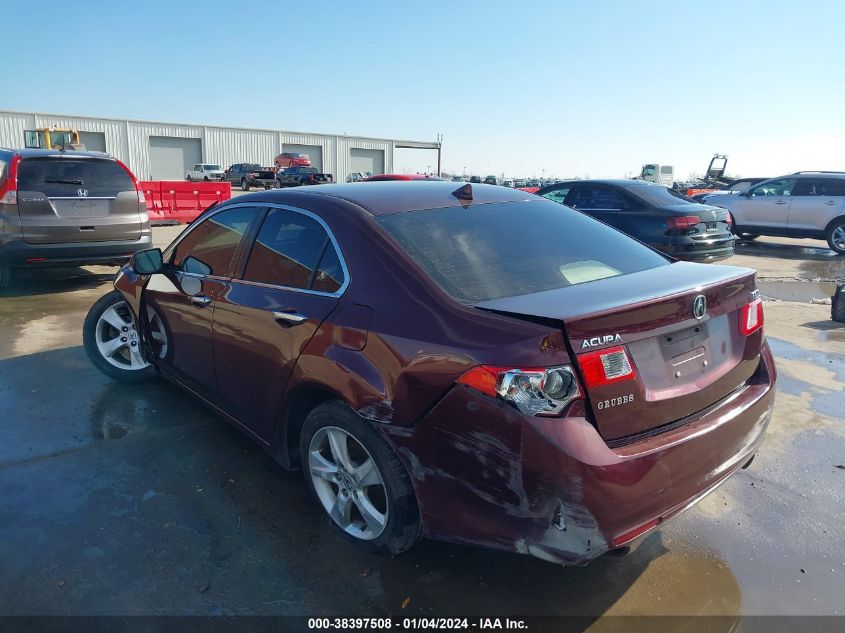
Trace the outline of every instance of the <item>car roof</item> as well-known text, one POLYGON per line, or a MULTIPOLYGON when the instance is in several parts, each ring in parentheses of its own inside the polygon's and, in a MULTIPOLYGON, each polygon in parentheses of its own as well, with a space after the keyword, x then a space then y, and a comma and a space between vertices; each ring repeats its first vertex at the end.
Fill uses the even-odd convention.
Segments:
MULTIPOLYGON (((261 194, 266 199, 281 202, 290 195, 304 195, 335 198, 353 203, 377 216, 416 210, 453 207, 475 204, 484 204, 502 202, 518 202, 543 200, 531 194, 518 190, 492 185, 486 185, 473 183, 470 187, 473 196, 473 200, 462 200, 454 196, 453 192, 468 186, 448 181, 376 181, 363 183, 330 184, 308 187, 270 190, 261 194)), ((236 199, 243 202, 243 196, 236 199)))
POLYGON ((19 155, 23 158, 38 157, 84 157, 113 159, 113 157, 103 152, 68 150, 44 149, 25 148, 27 149, 16 149, 0 148, 3 151, 19 155))
POLYGON ((375 182, 385 180, 400 180, 404 181, 419 180, 425 180, 432 181, 441 180, 437 177, 419 174, 376 174, 363 180, 367 182, 375 182))
POLYGON ((655 186, 663 186, 649 181, 647 181, 628 179, 586 179, 584 180, 568 180, 556 182, 546 186, 584 184, 602 184, 619 186, 624 187, 655 186))

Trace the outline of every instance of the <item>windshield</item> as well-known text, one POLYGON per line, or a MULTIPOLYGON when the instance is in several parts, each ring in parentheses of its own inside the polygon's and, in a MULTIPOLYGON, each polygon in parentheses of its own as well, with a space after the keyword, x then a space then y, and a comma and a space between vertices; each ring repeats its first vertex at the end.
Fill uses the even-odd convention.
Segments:
POLYGON ((262 168, 260 165, 256 164, 248 164, 247 166, 246 164, 246 169, 252 171, 257 170, 261 170, 262 168))
POLYGON ((448 293, 460 301, 471 303, 544 291, 640 271, 669 264, 665 258, 613 228, 566 207, 544 200, 511 203, 497 203, 405 212, 380 216, 378 220, 427 274, 448 293))
POLYGON ((656 174, 657 165, 644 165, 642 171, 641 176, 652 176, 656 174))
POLYGON ((655 186, 640 185, 636 186, 627 187, 627 191, 633 193, 642 199, 655 206, 687 204, 697 204, 694 200, 679 192, 665 187, 655 185, 655 186))

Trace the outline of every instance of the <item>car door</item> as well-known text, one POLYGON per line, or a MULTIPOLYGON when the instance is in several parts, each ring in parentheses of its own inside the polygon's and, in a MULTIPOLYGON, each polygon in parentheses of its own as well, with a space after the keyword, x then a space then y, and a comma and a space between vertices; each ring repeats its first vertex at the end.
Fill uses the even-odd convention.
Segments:
POLYGON ((743 227, 752 226, 786 228, 788 224, 789 211, 797 179, 788 177, 766 181, 731 199, 729 208, 733 214, 736 225, 743 227))
POLYGON ((798 179, 789 209, 788 220, 788 228, 802 231, 823 231, 831 220, 842 214, 845 197, 845 179, 828 177, 802 178, 798 179))
POLYGON ((243 237, 258 214, 258 209, 249 206, 225 207, 212 213, 193 226, 165 255, 166 266, 163 272, 151 276, 143 291, 144 304, 151 308, 161 320, 167 341, 167 351, 157 364, 162 372, 182 383, 210 400, 214 400, 217 386, 212 353, 212 326, 215 302, 226 288, 243 237))
POLYGON ((332 312, 348 282, 348 274, 336 241, 323 220, 310 212, 288 208, 270 207, 251 246, 244 251, 242 273, 231 280, 226 291, 217 298, 214 317, 214 356, 224 409, 265 442, 271 442, 275 431, 287 382, 300 355, 326 317, 332 312))
POLYGON ((649 228, 653 223, 646 220, 652 219, 655 214, 653 209, 641 202, 627 195, 614 186, 603 184, 581 183, 576 185, 574 189, 567 198, 567 205, 647 243, 655 240, 648 240, 649 235, 644 235, 644 229, 649 228))

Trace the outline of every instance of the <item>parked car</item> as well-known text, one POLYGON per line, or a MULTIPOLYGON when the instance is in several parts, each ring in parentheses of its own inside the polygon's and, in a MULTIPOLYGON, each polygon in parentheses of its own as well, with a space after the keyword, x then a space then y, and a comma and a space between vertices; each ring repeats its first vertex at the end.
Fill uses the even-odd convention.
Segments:
POLYGON ((422 535, 454 542, 485 545, 561 563, 583 564, 609 551, 622 552, 664 522, 701 499, 741 467, 748 466, 762 442, 773 409, 775 366, 763 333, 762 305, 751 269, 675 262, 601 222, 545 199, 496 186, 383 182, 260 192, 227 201, 202 214, 169 248, 143 251, 115 277, 115 290, 96 302, 84 322, 83 341, 91 362, 108 376, 134 382, 159 374, 186 388, 255 440, 286 468, 302 468, 307 488, 334 528, 362 546, 393 554, 409 549, 422 535))
POLYGON ((135 177, 122 162, 98 152, 85 152, 30 149, 16 150, 0 149, 0 287, 9 285, 13 268, 99 264, 118 265, 126 262, 134 251, 150 248, 151 230, 143 193, 135 177))
POLYGON ((602 221, 675 258, 696 261, 715 261, 728 258, 734 254, 734 239, 731 231, 729 215, 717 207, 696 203, 678 192, 657 184, 641 180, 582 180, 564 182, 539 189, 536 194, 575 209, 602 221))
POLYGON ((498 185, 498 180, 496 176, 493 175, 489 175, 484 178, 483 184, 487 184, 494 185, 498 185))
POLYGON ((514 181, 510 179, 504 179, 501 184, 506 187, 513 188, 514 188, 514 181))
POLYGON ((346 180, 347 183, 352 182, 359 182, 365 180, 373 175, 371 172, 354 172, 350 173, 346 180))
POLYGON ((706 203, 726 208, 733 218, 734 231, 741 239, 752 240, 761 235, 802 238, 825 239, 832 250, 839 255, 845 255, 845 172, 797 172, 792 174, 762 182, 739 194, 727 196, 712 195, 705 198, 706 203))
POLYGON ((283 152, 274 159, 274 164, 277 169, 283 169, 296 166, 311 167, 312 163, 308 155, 299 153, 283 152))
POLYGON ((474 184, 481 184, 482 180, 480 176, 470 176, 469 183, 474 184))
POLYGON ((318 169, 313 167, 290 167, 286 169, 278 171, 275 175, 275 188, 295 187, 297 186, 323 184, 332 182, 333 178, 331 174, 320 173, 318 169))
POLYGON ((276 172, 269 168, 265 168, 257 164, 244 163, 232 164, 225 172, 224 180, 237 184, 245 191, 249 191, 251 187, 255 186, 267 189, 272 188, 275 184, 275 180, 276 172))
POLYGON ((378 175, 374 175, 364 179, 363 182, 384 181, 439 181, 443 179, 437 177, 423 174, 380 174, 378 175))
POLYGON ((522 179, 516 179, 514 182, 515 188, 521 188, 526 186, 526 180, 522 179))
MULTIPOLYGON (((683 189, 691 198, 697 202, 703 202, 706 197, 710 195, 730 195, 743 192, 752 186, 758 183, 770 179, 768 178, 754 177, 752 178, 740 178, 735 180, 725 187, 714 190, 706 190, 701 193, 691 193, 697 189, 696 185, 691 185, 683 189)), ((677 190, 677 187, 672 187, 677 190)))
POLYGON ((224 176, 224 172, 220 166, 216 164, 195 164, 193 169, 186 172, 185 179, 188 181, 218 181, 222 180, 224 176))
POLYGON ((461 176, 453 176, 451 179, 452 182, 465 182, 465 178, 461 176))

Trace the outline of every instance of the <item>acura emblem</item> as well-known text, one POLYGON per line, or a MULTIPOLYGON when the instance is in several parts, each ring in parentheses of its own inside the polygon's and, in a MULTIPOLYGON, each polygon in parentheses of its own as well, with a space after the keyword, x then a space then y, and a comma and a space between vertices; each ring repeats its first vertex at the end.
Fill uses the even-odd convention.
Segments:
POLYGON ((87 189, 78 189, 77 193, 78 195, 78 197, 87 197, 88 193, 87 189))
POLYGON ((707 303, 705 295, 697 295, 693 301, 692 310, 693 316, 697 319, 702 319, 706 315, 707 307, 707 303))

